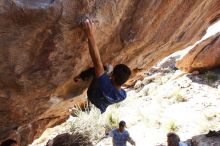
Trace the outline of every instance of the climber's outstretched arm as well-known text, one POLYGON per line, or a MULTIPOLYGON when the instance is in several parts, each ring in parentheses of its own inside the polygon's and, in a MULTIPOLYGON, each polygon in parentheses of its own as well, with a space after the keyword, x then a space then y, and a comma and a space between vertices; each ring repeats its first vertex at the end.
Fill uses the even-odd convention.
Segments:
POLYGON ((104 70, 100 55, 98 48, 96 44, 95 38, 94 38, 92 25, 91 21, 87 19, 87 20, 82 23, 83 27, 83 29, 85 32, 88 38, 89 50, 91 58, 95 68, 96 77, 99 77, 104 74, 104 70))

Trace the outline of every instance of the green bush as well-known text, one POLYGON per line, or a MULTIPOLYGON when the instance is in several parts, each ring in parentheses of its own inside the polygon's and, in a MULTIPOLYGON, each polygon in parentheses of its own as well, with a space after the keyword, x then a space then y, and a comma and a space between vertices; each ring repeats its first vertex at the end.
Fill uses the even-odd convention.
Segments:
POLYGON ((204 75, 204 79, 208 81, 214 81, 218 80, 218 75, 213 72, 209 71, 207 71, 204 75))
POLYGON ((173 92, 172 97, 175 102, 186 102, 187 100, 186 96, 183 96, 178 89, 177 91, 173 92))
POLYGON ((202 121, 199 126, 201 134, 202 133, 206 133, 211 130, 219 130, 216 128, 218 128, 217 124, 213 122, 207 121, 202 121))
POLYGON ((166 126, 166 127, 169 133, 170 132, 176 132, 180 129, 179 128, 178 124, 174 121, 173 122, 172 120, 168 122, 166 126))
POLYGON ((107 130, 118 127, 119 119, 118 115, 114 113, 114 114, 111 112, 107 113, 107 114, 105 118, 105 129, 107 130))
POLYGON ((176 94, 175 96, 175 100, 178 102, 186 102, 187 101, 186 97, 181 95, 182 94, 176 94))
POLYGON ((96 107, 92 106, 90 110, 88 109, 87 109, 84 111, 78 107, 76 107, 75 106, 73 115, 75 116, 74 119, 75 119, 72 124, 70 132, 73 133, 85 134, 89 139, 89 141, 93 143, 94 144, 98 143, 105 135, 105 131, 118 127, 119 119, 119 117, 117 113, 117 106, 113 106, 109 109, 112 109, 107 111, 103 114, 101 114, 99 110, 96 107))
POLYGON ((215 119, 216 117, 217 119, 217 115, 215 114, 205 114, 206 119, 209 121, 211 121, 215 119))

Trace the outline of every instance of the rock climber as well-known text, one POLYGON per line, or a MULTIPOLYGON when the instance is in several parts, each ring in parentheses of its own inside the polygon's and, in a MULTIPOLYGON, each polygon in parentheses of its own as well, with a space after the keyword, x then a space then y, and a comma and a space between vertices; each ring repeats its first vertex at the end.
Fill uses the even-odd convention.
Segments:
POLYGON ((124 89, 122 89, 122 85, 128 80, 131 74, 131 71, 129 67, 124 64, 119 64, 115 66, 111 74, 109 75, 108 76, 107 72, 109 73, 111 69, 109 69, 110 67, 103 66, 98 48, 94 37, 93 30, 92 22, 88 19, 87 19, 83 22, 82 23, 82 27, 88 39, 89 52, 94 66, 94 68, 91 68, 83 72, 74 79, 76 81, 80 80, 78 79, 85 80, 93 75, 93 79, 89 87, 87 93, 89 103, 90 102, 102 112, 100 113, 104 113, 109 105, 123 101, 126 97, 126 93, 124 89))

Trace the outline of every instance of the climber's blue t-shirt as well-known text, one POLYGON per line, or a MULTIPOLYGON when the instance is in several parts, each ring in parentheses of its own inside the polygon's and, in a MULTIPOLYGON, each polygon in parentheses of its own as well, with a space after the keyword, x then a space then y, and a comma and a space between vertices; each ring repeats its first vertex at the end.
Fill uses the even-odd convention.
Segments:
POLYGON ((126 94, 125 90, 121 89, 119 90, 117 89, 113 86, 111 81, 108 75, 107 74, 103 74, 103 75, 97 78, 94 78, 88 89, 87 94, 89 101, 93 104, 98 108, 100 109, 101 113, 103 113, 105 112, 107 107, 112 104, 117 103, 125 99, 126 98, 126 94))

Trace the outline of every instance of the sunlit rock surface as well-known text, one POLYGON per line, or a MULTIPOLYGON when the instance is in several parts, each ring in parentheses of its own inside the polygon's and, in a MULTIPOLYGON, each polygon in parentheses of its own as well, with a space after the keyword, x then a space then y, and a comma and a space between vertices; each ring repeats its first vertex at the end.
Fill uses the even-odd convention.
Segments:
POLYGON ((220 65, 220 33, 217 34, 207 39, 197 45, 186 55, 180 60, 176 64, 178 68, 185 71, 190 72, 197 70, 211 69, 212 68, 219 67, 220 65))
POLYGON ((68 117, 70 108, 75 104, 84 102, 84 98, 72 98, 82 94, 88 83, 75 84, 72 78, 91 65, 91 60, 88 53, 86 38, 79 26, 80 21, 88 17, 94 22, 94 31, 98 46, 104 63, 126 63, 133 69, 148 68, 164 57, 178 50, 182 49, 200 39, 209 25, 219 18, 220 10, 220 0, 190 0, 192 1, 180 0, 161 1, 155 0, 141 0, 137 1, 129 0, 79 0, 0 0, 0 90, 0 141, 9 137, 15 138, 24 146, 31 142, 36 138, 47 128, 63 122, 68 117))

